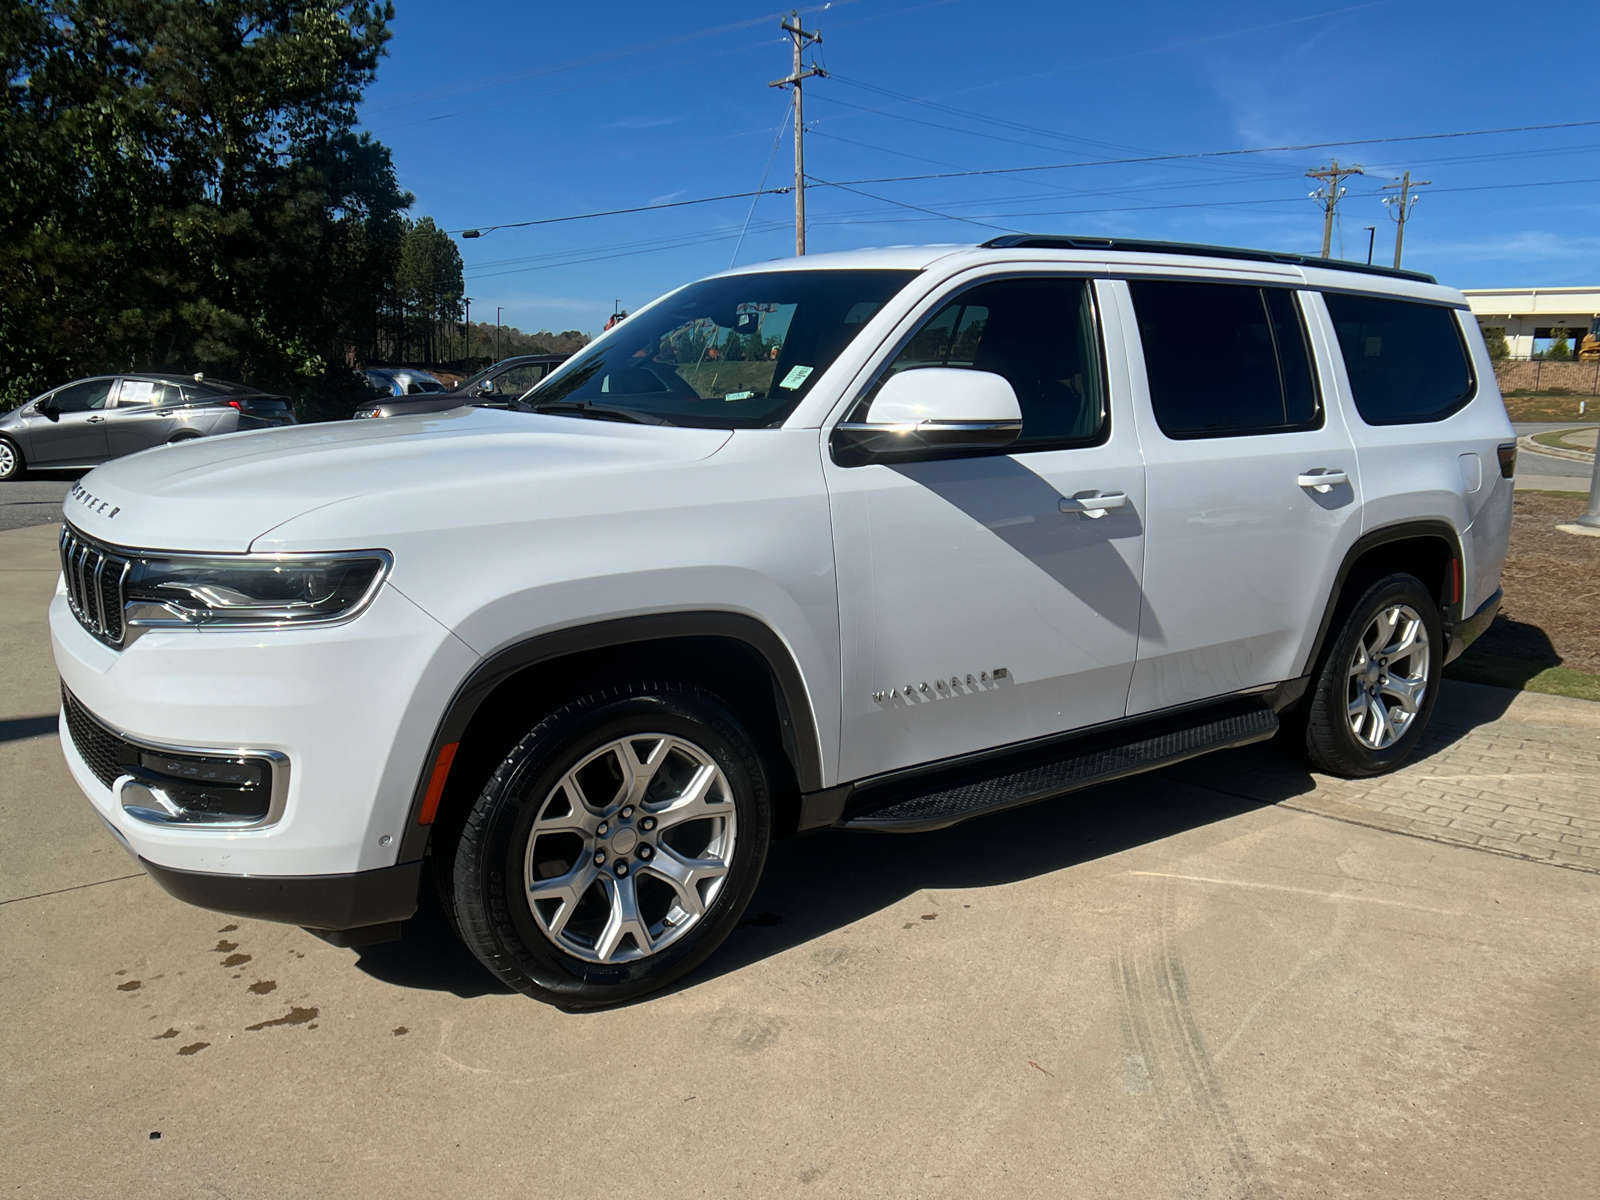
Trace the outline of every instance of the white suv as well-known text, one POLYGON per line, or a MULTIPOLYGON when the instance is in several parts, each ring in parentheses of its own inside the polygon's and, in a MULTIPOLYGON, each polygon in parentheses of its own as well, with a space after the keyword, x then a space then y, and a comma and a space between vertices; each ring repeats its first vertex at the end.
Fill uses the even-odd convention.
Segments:
POLYGON ((1116 240, 1015 236, 972 247, 895 248, 774 262, 705 279, 663 297, 575 356, 525 398, 535 413, 477 409, 220 437, 140 454, 93 471, 66 501, 62 581, 50 612, 71 771, 109 828, 173 896, 232 914, 293 922, 346 946, 393 938, 416 907, 426 861, 466 945, 506 984, 569 1007, 614 1003, 660 987, 702 962, 737 923, 757 884, 771 839, 817 828, 924 831, 1288 730, 1319 770, 1358 776, 1394 769, 1418 744, 1446 664, 1493 619, 1512 506, 1513 437, 1479 330, 1460 294, 1418 274, 1261 252, 1116 240))

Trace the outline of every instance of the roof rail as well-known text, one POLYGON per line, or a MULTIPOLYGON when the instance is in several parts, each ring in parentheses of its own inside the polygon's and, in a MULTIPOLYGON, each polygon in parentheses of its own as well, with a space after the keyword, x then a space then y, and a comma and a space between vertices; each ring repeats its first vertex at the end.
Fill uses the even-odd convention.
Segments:
POLYGON ((1290 265, 1341 270, 1435 284, 1438 279, 1426 273, 1295 253, 1188 243, 1096 236, 1007 234, 982 243, 982 248, 1092 250, 1145 252, 1269 262, 1290 265))

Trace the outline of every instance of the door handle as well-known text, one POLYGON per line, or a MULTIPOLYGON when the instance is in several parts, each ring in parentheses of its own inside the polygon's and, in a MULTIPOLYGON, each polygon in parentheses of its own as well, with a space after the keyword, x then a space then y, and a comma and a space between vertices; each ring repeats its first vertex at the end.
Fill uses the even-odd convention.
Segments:
POLYGON ((161 409, 157 410, 156 415, 166 417, 173 415, 173 410, 169 408, 170 409, 161 409))
POLYGON ((1341 469, 1315 468, 1297 476, 1296 482, 1299 487, 1313 490, 1323 494, 1331 491, 1332 487, 1348 483, 1347 473, 1341 469))
POLYGON ((1129 501, 1126 493, 1120 492, 1101 493, 1097 491, 1087 491, 1078 494, 1071 498, 1062 498, 1059 502, 1059 509, 1064 514, 1081 516, 1091 519, 1097 519, 1104 516, 1110 510, 1125 507, 1129 501))
POLYGON ((100 415, 93 415, 88 418, 86 423, 101 423, 106 419, 100 415))

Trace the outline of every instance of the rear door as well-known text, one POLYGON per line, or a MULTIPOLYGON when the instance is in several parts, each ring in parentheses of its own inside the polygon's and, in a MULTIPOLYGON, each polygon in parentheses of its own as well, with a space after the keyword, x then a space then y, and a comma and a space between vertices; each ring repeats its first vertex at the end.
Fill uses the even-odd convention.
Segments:
POLYGON ((114 377, 80 381, 60 389, 49 399, 56 414, 30 426, 32 447, 31 464, 39 467, 92 465, 104 461, 107 456, 106 420, 105 407, 116 382, 114 377))
POLYGON ((1015 389, 1024 416, 1021 439, 1005 453, 953 451, 915 461, 850 463, 824 451, 835 539, 842 646, 841 780, 858 778, 1122 717, 1136 649, 1143 548, 1144 471, 1128 404, 1119 331, 1114 319, 1101 328, 1096 284, 1079 276, 1034 276, 976 281, 927 300, 898 343, 887 347, 856 407, 863 407, 888 375, 928 367, 962 367, 1002 374, 1015 389), (1072 499, 1089 493, 1118 494, 1118 506, 1084 512, 1072 499), (1116 369, 1106 370, 1101 333, 1116 353, 1116 369))
POLYGON ((1285 282, 1271 284, 1226 280, 1136 278, 1115 285, 1129 325, 1135 410, 1148 473, 1146 562, 1138 657, 1129 697, 1129 714, 1149 712, 1299 677, 1344 552, 1360 535, 1361 494, 1355 449, 1339 405, 1322 400, 1336 395, 1320 324, 1307 322, 1305 306, 1313 296, 1285 282))
POLYGON ((177 407, 181 400, 176 386, 162 381, 123 379, 114 406, 107 410, 106 429, 109 456, 115 458, 166 443, 177 426, 177 407))

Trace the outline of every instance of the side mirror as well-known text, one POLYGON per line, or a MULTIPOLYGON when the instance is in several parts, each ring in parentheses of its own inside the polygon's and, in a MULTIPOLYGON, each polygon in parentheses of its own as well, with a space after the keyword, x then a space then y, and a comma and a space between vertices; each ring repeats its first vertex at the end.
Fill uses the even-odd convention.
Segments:
POLYGON ((53 422, 59 421, 60 411, 54 404, 49 401, 41 401, 36 407, 37 412, 53 422))
POLYGON ((1000 375, 974 370, 932 367, 904 371, 889 378, 874 399, 864 421, 842 423, 836 427, 832 438, 836 459, 863 462, 884 458, 923 457, 930 451, 1003 448, 1014 443, 1024 427, 1019 402, 1009 382, 1000 375))

